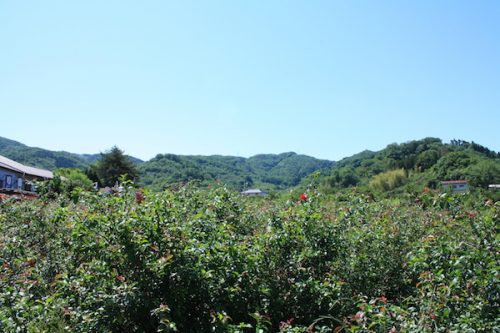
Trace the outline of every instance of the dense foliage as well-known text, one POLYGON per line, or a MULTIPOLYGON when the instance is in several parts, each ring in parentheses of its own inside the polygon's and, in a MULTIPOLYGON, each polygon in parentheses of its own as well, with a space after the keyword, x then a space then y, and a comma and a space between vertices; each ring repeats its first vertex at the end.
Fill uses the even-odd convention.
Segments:
POLYGON ((9 332, 361 332, 491 332, 499 329, 498 309, 500 305, 499 274, 499 241, 497 231, 500 205, 474 192, 455 196, 427 191, 394 199, 375 200, 352 190, 325 197, 312 188, 305 194, 291 193, 280 199, 245 198, 224 188, 202 190, 185 187, 178 190, 138 195, 133 188, 116 195, 80 191, 70 199, 64 195, 50 201, 44 199, 20 202, 7 201, 0 204, 0 331, 9 332))
POLYGON ((370 185, 374 188, 384 191, 390 191, 403 185, 404 191, 413 188, 420 190, 426 187, 438 188, 440 180, 466 180, 474 187, 487 188, 489 184, 500 184, 500 154, 473 142, 471 143, 461 140, 454 140, 449 144, 443 144, 439 138, 426 138, 401 144, 392 144, 377 152, 365 151, 339 161, 323 179, 324 190, 370 185), (392 178, 398 170, 405 170, 405 176, 400 175, 398 181, 393 182, 393 186, 389 186, 389 176, 392 172, 392 178))
POLYGON ((98 182, 102 186, 113 186, 118 183, 118 181, 122 179, 127 180, 136 180, 139 175, 136 165, 126 156, 122 150, 115 146, 108 151, 101 154, 101 158, 87 170, 87 175, 94 181, 98 182))
POLYGON ((168 154, 160 154, 146 162, 130 156, 126 158, 139 170, 132 172, 133 167, 127 166, 124 170, 121 166, 128 163, 120 157, 114 158, 110 153, 119 148, 114 147, 104 154, 80 155, 63 152, 56 152, 27 146, 17 142, 0 137, 0 155, 10 158, 21 163, 51 170, 58 168, 78 168, 86 171, 87 176, 103 185, 114 185, 117 171, 127 173, 130 177, 139 176, 139 184, 154 190, 161 190, 196 180, 199 185, 207 187, 219 183, 223 183, 230 188, 240 190, 252 187, 259 187, 266 190, 284 189, 292 187, 298 184, 308 175, 319 170, 324 171, 330 169, 334 162, 318 159, 308 156, 293 153, 273 154, 262 154, 247 158, 228 156, 191 156, 168 154), (117 161, 116 171, 111 164, 113 160, 117 161), (109 157, 109 161, 101 162, 103 157, 109 157))
MULTIPOLYGON (((177 187, 195 180, 199 186, 207 187, 222 183, 231 189, 240 190, 251 188, 260 188, 266 190, 282 190, 310 182, 309 176, 318 171, 322 173, 323 192, 330 192, 355 186, 383 192, 400 193, 415 189, 419 191, 426 187, 437 189, 441 180, 466 180, 474 187, 487 188, 489 184, 500 184, 500 154, 476 143, 453 139, 448 145, 436 138, 427 138, 399 144, 391 144, 379 152, 365 151, 342 160, 337 163, 294 153, 272 154, 262 154, 248 158, 229 156, 191 156, 168 154, 160 154, 146 162, 127 155, 128 160, 137 168, 140 185, 156 191, 177 187), (395 170, 404 170, 405 176, 395 181, 395 170)), ((25 164, 50 169, 74 167, 84 169, 91 179, 107 185, 114 184, 115 176, 109 182, 103 169, 100 160, 109 154, 80 155, 28 147, 17 142, 0 137, 0 154, 25 164)), ((110 165, 104 169, 113 171, 110 165)))
POLYGON ((319 170, 328 170, 334 162, 316 159, 312 157, 290 153, 284 153, 279 155, 267 154, 257 155, 249 158, 226 156, 188 156, 168 154, 158 156, 140 166, 141 178, 141 184, 156 190, 162 190, 174 184, 196 180, 202 185, 211 185, 220 182, 231 188, 240 190, 251 187, 257 187, 268 190, 289 188, 298 184, 308 175, 319 170))
POLYGON ((15 141, 0 137, 0 155, 7 157, 20 163, 46 169, 53 170, 56 168, 86 168, 89 164, 88 160, 80 155, 64 152, 56 152, 47 150, 40 148, 30 147, 15 141))
MULTIPOLYGON (((61 178, 61 184, 63 185, 59 191, 56 192, 61 193, 69 193, 76 189, 76 188, 80 188, 84 190, 91 190, 94 186, 93 182, 88 178, 84 172, 79 169, 71 168, 62 168, 55 170, 54 174, 56 178, 61 178)), ((58 180, 52 180, 55 181, 60 181, 58 180)))
MULTIPOLYGON (((101 159, 101 154, 78 154, 61 151, 52 151, 35 147, 30 147, 16 141, 1 137, 0 138, 0 155, 4 156, 8 158, 23 164, 36 167, 50 170, 54 170, 58 168, 71 168, 86 169, 101 159)), ((135 157, 127 156, 130 161, 137 165, 143 162, 143 161, 135 157)))

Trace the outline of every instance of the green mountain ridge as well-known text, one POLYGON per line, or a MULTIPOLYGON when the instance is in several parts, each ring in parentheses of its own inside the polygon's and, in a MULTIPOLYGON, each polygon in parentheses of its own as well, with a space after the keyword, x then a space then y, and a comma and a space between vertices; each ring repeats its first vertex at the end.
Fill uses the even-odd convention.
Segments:
MULTIPOLYGON (((101 154, 79 154, 62 151, 53 151, 36 147, 31 147, 16 141, 2 137, 0 137, 0 155, 7 157, 20 163, 36 167, 47 169, 52 171, 58 168, 74 168, 85 169, 100 159, 101 154)), ((128 156, 131 161, 136 164, 142 163, 143 161, 134 157, 128 156)))
POLYGON ((139 166, 139 170, 142 176, 140 182, 144 185, 159 190, 176 183, 182 183, 190 181, 197 181, 204 186, 219 182, 238 190, 251 187, 257 187, 268 190, 289 188, 297 185, 308 175, 318 170, 328 170, 335 162, 321 160, 308 156, 290 152, 275 155, 271 154, 256 155, 248 158, 231 156, 211 155, 212 156, 160 154, 151 160, 139 166))
POLYGON ((35 147, 30 147, 19 142, 5 138, 0 137, 0 155, 1 155, 21 163, 32 166, 52 170, 59 168, 79 168, 83 169, 91 164, 88 159, 81 155, 62 151, 52 151, 35 147))
MULTIPOLYGON (((335 162, 317 159, 309 156, 289 152, 280 154, 260 154, 248 158, 242 157, 214 155, 209 156, 191 155, 160 154, 146 162, 128 155, 131 161, 137 166, 140 173, 139 184, 156 190, 160 190, 176 184, 194 181, 205 187, 216 183, 223 183, 231 188, 239 190, 250 187, 259 187, 266 190, 278 190, 292 187, 297 185, 308 175, 319 170, 326 171, 333 166, 335 162)), ((65 152, 57 152, 38 148, 30 147, 16 141, 0 137, 0 154, 24 164, 51 170, 59 168, 73 168, 86 169, 99 160, 102 154, 76 154, 65 152)))
POLYGON ((389 191, 403 189, 407 190, 428 188, 438 188, 440 180, 467 180, 473 187, 487 188, 489 184, 500 184, 500 154, 476 143, 459 140, 453 140, 449 143, 443 143, 439 138, 425 138, 398 144, 391 144, 378 152, 365 151, 343 159, 337 162, 328 173, 323 175, 320 180, 325 190, 332 190, 353 187, 369 187, 376 190, 389 191))
MULTIPOLYGON (((145 162, 133 157, 127 156, 137 167, 140 174, 138 184, 155 190, 160 190, 193 181, 204 188, 219 183, 236 190, 251 188, 260 188, 266 190, 282 190, 300 185, 305 186, 310 182, 310 175, 320 170, 319 182, 325 191, 336 190, 355 186, 385 192, 419 189, 426 187, 437 188, 440 180, 468 180, 472 186, 486 188, 491 184, 500 184, 500 154, 476 143, 453 139, 451 143, 443 143, 439 138, 425 138, 398 144, 394 143, 377 152, 366 150, 336 162, 322 160, 292 152, 277 154, 260 154, 247 158, 243 157, 215 155, 208 156, 194 155, 159 154, 150 160, 145 162)), ((101 158, 101 154, 76 154, 65 152, 58 152, 27 146, 18 142, 0 137, 0 154, 22 163, 51 170, 59 168, 77 168, 85 170, 101 158)))

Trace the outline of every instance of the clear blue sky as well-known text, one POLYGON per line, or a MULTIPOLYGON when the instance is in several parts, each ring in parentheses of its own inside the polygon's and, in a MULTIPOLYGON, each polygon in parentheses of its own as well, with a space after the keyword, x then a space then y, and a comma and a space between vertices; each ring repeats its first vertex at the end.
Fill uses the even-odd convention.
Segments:
POLYGON ((145 159, 153 158, 157 153, 250 155, 292 151, 335 161, 366 149, 379 150, 388 144, 433 136, 448 141, 454 138, 477 142, 498 151, 500 147, 500 1, 417 0, 411 1, 233 1, 88 1, 0 1, 0 135, 32 146, 81 153, 98 153, 116 145, 129 154, 145 159))

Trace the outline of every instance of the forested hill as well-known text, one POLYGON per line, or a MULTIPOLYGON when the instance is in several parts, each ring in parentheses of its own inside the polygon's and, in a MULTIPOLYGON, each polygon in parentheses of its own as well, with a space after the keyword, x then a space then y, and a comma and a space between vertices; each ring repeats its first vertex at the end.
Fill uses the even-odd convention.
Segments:
MULTIPOLYGON (((381 151, 375 152, 367 150, 342 160, 337 163, 291 152, 279 154, 262 154, 247 158, 230 156, 194 156, 167 154, 160 154, 147 162, 128 156, 138 169, 139 185, 148 187, 155 190, 161 190, 174 185, 194 181, 204 187, 218 182, 237 190, 253 187, 257 187, 266 190, 277 190, 291 188, 301 183, 306 185, 307 176, 316 171, 321 171, 320 181, 324 189, 332 190, 354 186, 385 192, 438 187, 440 180, 453 180, 466 179, 472 186, 485 188, 490 184, 500 184, 500 154, 476 143, 456 139, 447 144, 436 138, 426 138, 399 144, 391 144, 381 151)), ((24 164, 53 170, 59 168, 72 168, 87 169, 101 158, 101 154, 82 155, 66 152, 57 152, 28 146, 15 141, 0 137, 0 154, 24 164)))
POLYGON ((20 163, 36 167, 52 170, 59 168, 86 168, 91 164, 90 160, 83 156, 67 152, 59 151, 52 151, 40 148, 32 147, 27 146, 19 142, 11 140, 6 138, 0 137, 0 155, 7 157, 20 163))
MULTIPOLYGON (((297 185, 308 175, 318 170, 327 171, 333 166, 334 162, 319 159, 294 153, 277 154, 261 154, 248 158, 228 156, 190 156, 167 154, 161 154, 146 162, 130 156, 127 157, 139 168, 139 185, 149 187, 156 190, 161 190, 169 186, 190 181, 198 181, 203 187, 218 182, 238 190, 250 187, 260 187, 267 190, 288 188, 297 185)), ((0 137, 0 154, 6 157, 27 165, 53 170, 60 168, 77 168, 85 170, 95 163, 101 158, 101 154, 87 154, 83 155, 66 152, 58 152, 27 146, 19 142, 0 137)))
POLYGON ((201 185, 208 185, 216 182, 220 182, 238 190, 251 187, 257 187, 268 190, 289 188, 298 184, 308 175, 318 170, 328 171, 333 166, 334 162, 319 159, 290 152, 277 155, 273 154, 261 154, 248 158, 216 155, 210 156, 188 156, 168 154, 160 155, 140 165, 141 183, 158 191, 175 183, 181 183, 194 180, 199 181, 201 185))
MULTIPOLYGON (((59 168, 73 168, 86 169, 100 158, 101 154, 78 154, 62 151, 53 151, 35 147, 31 147, 16 141, 1 137, 0 138, 0 155, 1 155, 26 165, 52 170, 59 168)), ((142 163, 142 160, 129 156, 129 158, 133 163, 138 164, 142 163)))
POLYGON ((322 177, 322 184, 328 189, 335 189, 356 186, 366 186, 379 191, 391 191, 400 189, 422 189, 423 187, 436 188, 441 180, 467 180, 472 186, 486 188, 489 184, 500 183, 500 153, 491 150, 477 143, 460 140, 453 140, 449 143, 443 143, 439 138, 427 138, 399 144, 391 144, 379 152, 365 151, 337 162, 330 172, 322 177))

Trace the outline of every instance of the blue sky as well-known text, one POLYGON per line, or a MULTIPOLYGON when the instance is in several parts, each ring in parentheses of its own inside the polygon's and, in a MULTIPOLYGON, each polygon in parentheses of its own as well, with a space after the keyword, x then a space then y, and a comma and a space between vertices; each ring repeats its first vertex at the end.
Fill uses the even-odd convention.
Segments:
POLYGON ((129 154, 148 160, 158 153, 243 155, 293 151, 335 161, 366 149, 379 150, 388 144, 433 136, 447 142, 454 138, 477 142, 498 151, 500 145, 500 1, 233 1, 46 1, 0 1, 0 113, 2 117, 0 135, 33 146, 79 153, 98 153, 116 145, 129 154))

